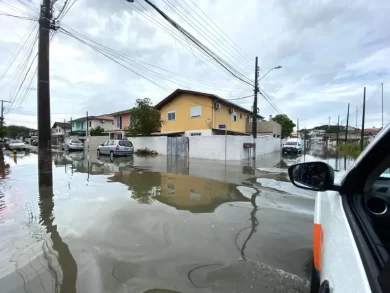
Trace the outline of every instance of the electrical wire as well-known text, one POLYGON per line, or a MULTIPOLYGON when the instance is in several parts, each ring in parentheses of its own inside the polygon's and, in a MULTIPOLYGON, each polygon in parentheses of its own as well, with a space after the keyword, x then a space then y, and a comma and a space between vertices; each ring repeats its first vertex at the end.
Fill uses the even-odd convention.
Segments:
MULTIPOLYGON (((195 55, 194 50, 202 57, 209 59, 209 56, 207 55, 197 47, 193 45, 194 51, 190 46, 187 39, 182 35, 180 34, 166 23, 159 20, 159 15, 155 16, 151 16, 147 13, 142 11, 148 11, 147 7, 144 6, 140 3, 134 3, 130 6, 125 0, 121 0, 123 4, 137 11, 139 15, 140 15, 163 30, 165 32, 173 37, 175 41, 179 42, 181 45, 199 61, 199 58, 195 55)), ((214 62, 210 64, 203 61, 202 63, 204 64, 215 73, 221 74, 215 70, 211 65, 216 66, 214 62)), ((225 71, 223 71, 224 74, 229 74, 225 71)))
POLYGON ((7 16, 16 18, 20 19, 29 20, 36 20, 36 19, 29 17, 20 16, 3 13, 0 13, 0 16, 7 16))
MULTIPOLYGON (((146 74, 151 74, 157 77, 157 78, 167 80, 171 82, 176 85, 178 84, 185 87, 188 85, 191 87, 193 86, 186 80, 193 81, 198 81, 198 80, 181 74, 169 71, 160 67, 131 57, 113 49, 107 47, 94 41, 78 32, 64 26, 62 27, 65 28, 71 33, 79 38, 89 42, 94 46, 99 49, 112 56, 126 62, 130 62, 133 67, 135 67, 146 74), (175 78, 164 76, 159 72, 154 69, 160 70, 170 75, 175 75, 175 78), (179 80, 183 79, 187 81, 179 80), (149 68, 152 67, 152 69, 149 68)), ((215 84, 204 80, 200 80, 204 84, 209 87, 214 87, 220 90, 225 90, 221 89, 221 85, 215 84)), ((231 91, 231 89, 227 89, 226 91, 231 91)), ((244 90, 242 89, 236 89, 239 90, 244 90)))
POLYGON ((215 42, 216 37, 212 32, 210 35, 210 31, 207 26, 201 23, 194 17, 190 18, 191 12, 184 7, 181 3, 176 0, 173 1, 179 6, 175 8, 173 3, 169 0, 163 0, 164 3, 171 8, 171 10, 181 17, 186 23, 190 26, 211 45, 217 50, 219 50, 221 55, 225 57, 227 61, 231 62, 235 62, 239 64, 244 66, 247 71, 252 71, 252 66, 247 64, 245 60, 243 60, 236 56, 229 46, 227 46, 221 42, 215 42), (230 60, 234 58, 236 60, 230 60), (181 9, 177 8, 180 7, 181 9))
MULTIPOLYGON (((195 7, 206 17, 202 19, 205 24, 207 23, 207 18, 221 33, 222 31, 222 38, 228 42, 230 41, 231 44, 238 49, 238 52, 240 52, 241 56, 248 61, 250 65, 252 61, 251 60, 241 48, 225 33, 224 32, 210 17, 192 0, 190 0, 195 7), (227 36, 226 37, 225 39, 223 35, 227 36)), ((211 28, 212 29, 218 34, 218 31, 211 25, 209 25, 211 28)), ((194 8, 195 13, 200 17, 202 18, 196 11, 194 8)), ((186 1, 183 2, 186 3, 186 1)))
POLYGON ((252 81, 246 78, 243 74, 239 72, 228 63, 202 43, 196 38, 177 23, 162 11, 156 6, 148 0, 144 0, 152 7, 167 21, 174 27, 179 31, 193 43, 208 55, 223 68, 228 71, 231 75, 235 77, 239 80, 253 87, 252 81))
POLYGON ((9 9, 13 10, 22 14, 26 16, 32 17, 34 16, 14 6, 7 3, 5 3, 1 0, 0 0, 0 4, 9 9))

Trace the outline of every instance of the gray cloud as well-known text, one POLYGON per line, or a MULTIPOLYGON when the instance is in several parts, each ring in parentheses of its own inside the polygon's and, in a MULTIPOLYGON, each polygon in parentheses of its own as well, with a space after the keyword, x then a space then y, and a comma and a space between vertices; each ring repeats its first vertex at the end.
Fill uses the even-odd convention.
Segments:
MULTIPOLYGON (((368 100, 367 117, 371 126, 380 126, 380 83, 385 82, 385 104, 390 104, 389 72, 390 62, 387 57, 390 52, 390 21, 387 16, 390 9, 389 1, 293 1, 271 0, 265 1, 249 0, 239 4, 236 0, 195 1, 207 14, 246 54, 238 60, 231 56, 231 50, 236 47, 218 34, 192 10, 185 14, 186 20, 197 18, 203 25, 195 29, 169 7, 166 2, 181 10, 177 0, 155 1, 156 4, 202 41, 253 80, 254 56, 259 56, 262 75, 275 65, 283 65, 282 69, 274 71, 262 80, 260 85, 273 99, 277 106, 294 120, 298 118, 309 127, 315 124, 326 124, 330 115, 335 122, 338 115, 345 116, 347 102, 351 103, 351 109, 361 105, 363 87, 367 85, 368 100)), ((214 93, 227 98, 246 96, 253 91, 250 87, 236 80, 194 49, 190 49, 188 41, 174 38, 159 26, 168 25, 145 4, 127 4, 122 0, 113 1, 93 0, 78 0, 60 25, 66 29, 75 29, 95 41, 141 61, 192 78, 188 79, 148 66, 148 71, 141 70, 138 63, 129 64, 130 68, 155 82, 158 86, 122 67, 91 49, 61 33, 57 34, 51 48, 51 58, 52 120, 74 118, 88 111, 92 115, 112 112, 133 106, 137 98, 149 97, 155 103, 177 88, 185 88, 214 93), (157 27, 150 19, 145 19, 145 15, 159 22, 157 27)), ((0 33, 5 36, 0 41, 0 55, 5 56, 0 63, 0 77, 29 23, 21 20, 0 18, 0 33)), ((31 125, 35 123, 32 118, 36 112, 36 89, 31 87, 28 98, 23 104, 23 109, 16 110, 5 118, 11 121, 20 120, 21 124, 31 125)), ((278 114, 261 96, 259 103, 261 113, 265 116, 278 114)), ((236 101, 249 108, 252 103, 251 99, 236 101)), ((386 122, 390 122, 390 107, 385 107, 386 122)), ((3 95, 8 97, 14 88, 10 87, 3 91, 3 95)), ((0 83, 0 88, 12 77, 8 74, 0 83)), ((13 5, 21 7, 16 0, 5 0, 13 5)), ((38 0, 31 1, 38 8, 38 0)), ((184 0, 191 5, 192 1, 184 0)))

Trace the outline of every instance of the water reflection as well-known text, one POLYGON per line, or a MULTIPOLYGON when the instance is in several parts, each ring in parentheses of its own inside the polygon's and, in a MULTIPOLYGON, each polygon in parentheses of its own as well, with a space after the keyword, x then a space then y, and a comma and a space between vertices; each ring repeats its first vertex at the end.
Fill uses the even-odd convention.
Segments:
POLYGON ((68 245, 64 243, 58 231, 57 226, 53 224, 55 218, 53 213, 54 205, 52 187, 40 188, 40 198, 39 202, 40 214, 40 224, 45 228, 46 232, 50 237, 52 244, 46 243, 43 247, 47 247, 48 251, 44 251, 44 257, 47 261, 48 268, 54 282, 55 292, 66 293, 71 293, 76 292, 77 274, 78 271, 77 264, 70 251, 68 245), (60 268, 60 272, 53 264, 53 257, 55 257, 60 268))

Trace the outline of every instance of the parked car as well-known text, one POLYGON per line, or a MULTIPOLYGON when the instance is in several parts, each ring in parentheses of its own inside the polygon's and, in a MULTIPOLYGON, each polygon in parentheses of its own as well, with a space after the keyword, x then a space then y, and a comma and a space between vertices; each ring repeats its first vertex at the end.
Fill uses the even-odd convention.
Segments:
POLYGON ((98 147, 97 154, 100 155, 110 155, 111 157, 125 155, 123 156, 129 155, 133 155, 134 151, 134 149, 133 145, 130 141, 126 140, 111 140, 105 142, 98 147))
POLYGON ((282 153, 295 153, 297 154, 302 153, 302 147, 300 141, 300 140, 295 139, 293 140, 288 140, 284 145, 283 143, 282 149, 282 153))
POLYGON ((372 143, 368 145, 350 169, 340 176, 327 164, 323 162, 311 162, 292 165, 288 170, 290 179, 295 186, 305 189, 318 191, 316 195, 314 213, 313 254, 314 258, 311 279, 311 292, 331 292, 335 293, 354 292, 390 292, 390 175, 390 124, 380 132, 372 143))
POLYGON ((34 139, 31 141, 31 145, 34 146, 38 146, 38 140, 36 139, 34 139))
POLYGON ((25 150, 25 145, 23 141, 19 140, 10 140, 8 144, 8 147, 6 147, 10 150, 25 150))
POLYGON ((65 141, 62 145, 62 149, 65 150, 69 150, 67 151, 74 150, 84 150, 84 146, 82 142, 79 140, 72 139, 65 141))

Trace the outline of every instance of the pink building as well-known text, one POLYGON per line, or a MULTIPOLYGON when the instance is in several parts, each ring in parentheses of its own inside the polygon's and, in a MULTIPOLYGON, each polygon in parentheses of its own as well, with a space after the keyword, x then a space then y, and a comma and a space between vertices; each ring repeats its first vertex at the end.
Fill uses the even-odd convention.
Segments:
POLYGON ((130 125, 131 120, 130 117, 130 113, 131 109, 127 109, 129 110, 120 111, 111 114, 109 115, 114 117, 114 124, 113 129, 110 133, 110 139, 123 139, 126 135, 126 129, 131 126, 130 125))

